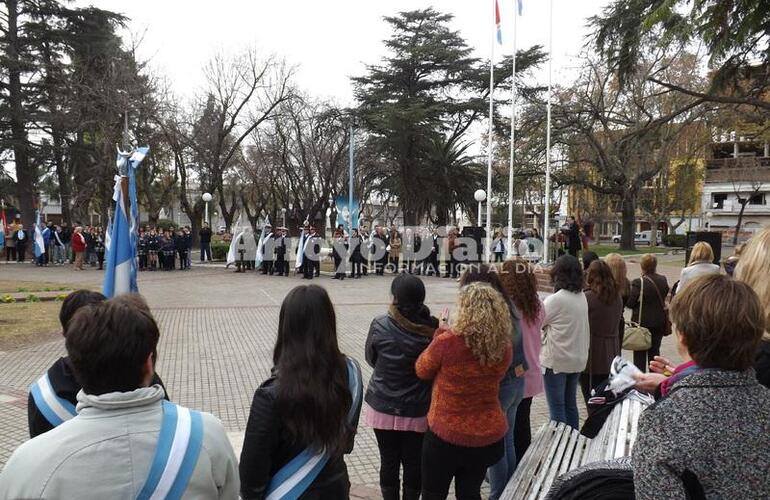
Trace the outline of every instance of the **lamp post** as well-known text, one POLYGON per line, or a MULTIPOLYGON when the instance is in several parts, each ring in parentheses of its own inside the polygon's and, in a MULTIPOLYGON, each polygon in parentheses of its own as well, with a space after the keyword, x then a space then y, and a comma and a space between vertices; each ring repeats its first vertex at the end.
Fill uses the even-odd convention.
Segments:
POLYGON ((282 223, 283 227, 287 227, 286 224, 286 216, 287 210, 284 206, 284 208, 281 208, 282 218, 282 223))
POLYGON ((709 231, 710 231, 710 224, 711 220, 714 215, 712 211, 708 211, 706 214, 706 220, 707 218, 706 225, 706 230, 709 231))
POLYGON ((210 223, 209 220, 209 214, 208 205, 211 200, 212 200, 212 196, 210 193, 206 192, 202 194, 202 199, 205 203, 205 218, 204 222, 206 223, 210 223))
POLYGON ((486 192, 482 189, 477 189, 474 194, 474 198, 478 203, 478 217, 477 222, 479 227, 483 227, 482 220, 482 205, 486 198, 486 192))

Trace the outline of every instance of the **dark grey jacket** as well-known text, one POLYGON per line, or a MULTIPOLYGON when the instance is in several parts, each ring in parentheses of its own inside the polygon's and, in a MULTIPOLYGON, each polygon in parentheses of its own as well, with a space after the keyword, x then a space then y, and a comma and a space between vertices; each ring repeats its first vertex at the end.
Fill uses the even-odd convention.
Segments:
POLYGON ((391 306, 388 313, 377 317, 372 321, 366 341, 365 350, 367 363, 374 368, 364 399, 370 407, 379 412, 391 415, 407 417, 422 417, 427 415, 430 404, 432 383, 418 378, 415 372, 415 364, 418 357, 428 347, 439 322, 434 318, 426 319, 430 325, 416 323, 404 317, 395 306, 391 306))
POLYGON ((697 498, 722 499, 770 499, 770 390, 760 385, 752 369, 744 372, 709 370, 694 373, 673 385, 667 397, 657 402, 642 413, 639 423, 638 436, 632 452, 636 499, 674 499, 697 498))

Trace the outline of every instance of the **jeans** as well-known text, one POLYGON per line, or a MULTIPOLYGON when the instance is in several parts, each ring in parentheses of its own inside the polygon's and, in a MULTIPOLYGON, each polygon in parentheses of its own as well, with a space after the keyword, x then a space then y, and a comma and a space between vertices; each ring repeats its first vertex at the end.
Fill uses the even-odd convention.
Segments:
POLYGON ((455 482, 455 495, 458 500, 481 500, 480 492, 487 468, 499 460, 503 452, 503 439, 488 446, 476 448, 458 446, 445 441, 428 431, 425 436, 423 444, 422 463, 422 500, 446 499, 453 477, 455 482))
POLYGON ((509 372, 500 384, 499 397, 503 413, 505 414, 508 425, 508 430, 504 437, 504 450, 503 457, 488 469, 488 475, 491 488, 490 499, 497 500, 502 494, 508 481, 515 471, 517 460, 514 444, 514 437, 517 409, 523 397, 524 391, 524 378, 509 372))
POLYGON ((200 261, 203 262, 207 260, 211 262, 212 258, 211 247, 210 242, 201 242, 200 257, 200 261))
POLYGON ((579 427, 579 418, 576 394, 580 373, 555 373, 549 367, 544 375, 544 382, 545 392, 551 420, 558 422, 562 422, 576 429, 579 427))
POLYGON ((53 245, 53 259, 54 263, 59 264, 63 264, 66 259, 66 250, 64 246, 53 245))
POLYGON ((381 460, 379 481, 384 493, 388 491, 395 493, 400 491, 400 485, 399 478, 401 469, 403 466, 403 489, 419 492, 422 484, 421 477, 421 464, 423 440, 424 434, 416 432, 374 429, 378 445, 381 460))

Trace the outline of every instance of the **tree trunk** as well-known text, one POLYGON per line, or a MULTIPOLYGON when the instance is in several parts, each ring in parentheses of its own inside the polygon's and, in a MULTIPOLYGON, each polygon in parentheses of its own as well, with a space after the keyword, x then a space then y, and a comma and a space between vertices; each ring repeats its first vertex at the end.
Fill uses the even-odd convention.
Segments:
MULTIPOLYGON (((747 205, 750 197, 746 197, 745 202, 740 203, 741 207, 738 216, 737 223, 735 229, 735 233, 733 239, 733 245, 737 245, 740 231, 742 225, 742 221, 746 205, 747 205)), ((711 230, 711 223, 709 220, 709 230, 711 230)))
POLYGON ((628 191, 622 196, 621 205, 622 226, 620 248, 622 250, 635 250, 635 222, 636 198, 635 193, 628 191))
POLYGON ((9 117, 16 175, 17 194, 22 221, 26 229, 31 229, 35 219, 34 211, 35 201, 35 186, 37 181, 36 170, 29 162, 29 150, 25 116, 23 106, 23 99, 21 82, 20 53, 20 43, 18 37, 18 0, 9 0, 5 2, 8 10, 8 29, 6 37, 7 43, 7 57, 9 117))

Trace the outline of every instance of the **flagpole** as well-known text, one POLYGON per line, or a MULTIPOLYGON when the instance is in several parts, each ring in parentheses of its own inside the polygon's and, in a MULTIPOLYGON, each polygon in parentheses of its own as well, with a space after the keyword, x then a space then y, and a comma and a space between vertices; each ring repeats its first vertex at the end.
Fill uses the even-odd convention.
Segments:
POLYGON ((549 263, 549 242, 550 236, 549 232, 550 206, 551 158, 551 109, 552 87, 552 66, 553 54, 552 35, 553 13, 553 0, 549 0, 549 40, 548 45, 549 49, 548 74, 547 107, 546 146, 546 169, 545 190, 544 213, 544 229, 543 238, 544 247, 543 263, 549 263))
MULTIPOLYGON (((485 259, 486 263, 490 262, 491 229, 491 206, 492 190, 493 136, 494 87, 494 49, 496 41, 496 27, 492 32, 491 45, 490 68, 489 101, 489 119, 488 142, 488 159, 486 199, 487 203, 486 226, 485 259)), ((492 0, 492 20, 496 26, 496 0, 492 0)))
POLYGON ((517 92, 516 85, 516 58, 517 48, 516 44, 517 34, 517 22, 518 12, 515 8, 514 15, 514 27, 512 36, 513 40, 512 73, 512 86, 511 90, 512 100, 511 125, 510 136, 510 153, 509 174, 508 197, 508 234, 507 241, 508 257, 513 255, 512 243, 513 213, 514 168, 515 154, 515 129, 517 92))

